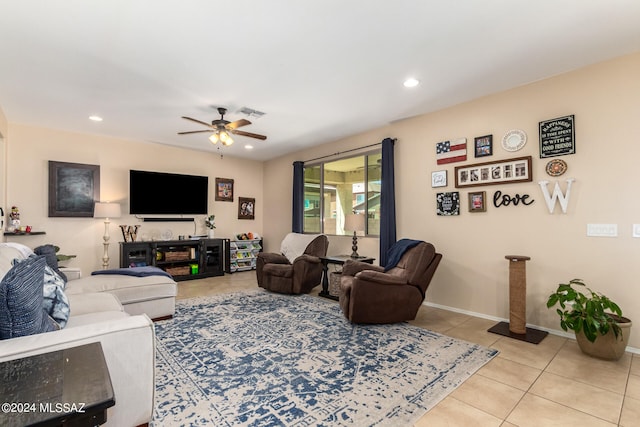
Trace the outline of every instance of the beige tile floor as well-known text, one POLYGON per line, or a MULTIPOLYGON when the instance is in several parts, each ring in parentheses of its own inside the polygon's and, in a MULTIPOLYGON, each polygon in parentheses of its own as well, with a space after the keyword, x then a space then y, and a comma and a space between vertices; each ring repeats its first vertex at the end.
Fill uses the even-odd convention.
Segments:
MULTIPOLYGON (((459 426, 519 426, 523 427, 568 426, 640 426, 640 356, 627 353, 617 362, 597 360, 583 355, 574 340, 552 335, 547 336, 539 345, 530 344, 486 332, 496 322, 423 305, 412 324, 454 337, 498 349, 500 354, 476 373, 417 422, 416 427, 459 426)), ((188 298, 257 288, 254 272, 242 272, 220 277, 178 282, 178 298, 188 298)), ((318 287, 311 294, 318 294, 318 287)))

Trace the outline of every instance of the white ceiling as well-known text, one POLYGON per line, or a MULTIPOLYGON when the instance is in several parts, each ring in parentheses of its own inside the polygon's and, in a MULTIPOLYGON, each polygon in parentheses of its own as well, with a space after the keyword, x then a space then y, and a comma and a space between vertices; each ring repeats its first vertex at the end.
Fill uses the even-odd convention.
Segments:
POLYGON ((388 124, 625 54, 640 51, 640 1, 636 0, 282 0, 180 0, 0 0, 0 106, 10 122, 153 142, 215 152, 205 133, 179 137, 176 132, 200 129, 199 125, 180 119, 185 115, 207 122, 219 118, 214 106, 228 107, 228 120, 247 118, 254 123, 241 129, 269 136, 265 142, 237 136, 235 145, 222 149, 226 155, 264 160, 388 124), (259 120, 236 113, 243 106, 267 113, 259 120), (416 89, 403 88, 402 81, 411 75, 422 82, 416 89), (105 119, 97 124, 86 119, 94 113, 105 119), (244 150, 245 143, 253 143, 255 150, 244 150))

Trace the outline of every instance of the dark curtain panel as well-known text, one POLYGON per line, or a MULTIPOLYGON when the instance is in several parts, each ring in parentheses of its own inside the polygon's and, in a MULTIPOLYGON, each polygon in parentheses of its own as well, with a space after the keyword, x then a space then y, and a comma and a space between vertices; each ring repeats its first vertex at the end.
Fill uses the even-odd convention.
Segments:
POLYGON ((394 145, 395 139, 387 138, 382 141, 381 202, 380 245, 380 265, 384 267, 387 263, 387 251, 396 241, 396 223, 395 200, 394 167, 394 145))
POLYGON ((292 232, 299 233, 303 233, 303 221, 304 199, 304 162, 300 161, 295 161, 293 164, 293 195, 292 218, 292 232))

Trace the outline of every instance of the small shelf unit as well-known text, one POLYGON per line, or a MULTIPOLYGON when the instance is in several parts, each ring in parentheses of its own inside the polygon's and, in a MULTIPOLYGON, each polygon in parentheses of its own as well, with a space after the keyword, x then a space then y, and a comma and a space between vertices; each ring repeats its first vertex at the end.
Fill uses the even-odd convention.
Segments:
POLYGON ((230 272, 243 271, 251 270, 256 268, 256 263, 257 255, 262 249, 262 239, 253 239, 251 240, 231 240, 229 244, 230 272))

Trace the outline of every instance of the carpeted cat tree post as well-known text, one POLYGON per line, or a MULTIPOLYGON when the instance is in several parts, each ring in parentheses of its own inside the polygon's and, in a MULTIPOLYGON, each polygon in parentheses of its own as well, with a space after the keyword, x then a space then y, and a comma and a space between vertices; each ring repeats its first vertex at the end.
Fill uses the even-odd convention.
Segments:
POLYGON ((509 303, 510 309, 509 318, 509 322, 500 322, 487 331, 536 344, 540 343, 548 333, 546 332, 526 327, 526 261, 532 259, 528 256, 508 255, 504 257, 509 261, 509 303))

